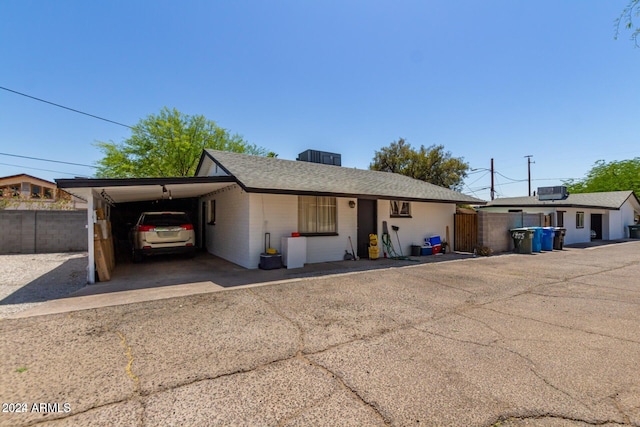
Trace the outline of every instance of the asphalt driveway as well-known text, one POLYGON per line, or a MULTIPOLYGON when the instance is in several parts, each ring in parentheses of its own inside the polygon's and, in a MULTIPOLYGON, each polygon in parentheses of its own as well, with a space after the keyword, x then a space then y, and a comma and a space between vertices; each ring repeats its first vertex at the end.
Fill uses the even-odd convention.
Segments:
POLYGON ((302 279, 263 286, 225 289, 212 293, 36 317, 0 320, 0 396, 5 403, 19 403, 0 413, 0 425, 289 425, 392 425, 527 426, 640 425, 640 241, 612 245, 539 254, 477 258, 302 279))

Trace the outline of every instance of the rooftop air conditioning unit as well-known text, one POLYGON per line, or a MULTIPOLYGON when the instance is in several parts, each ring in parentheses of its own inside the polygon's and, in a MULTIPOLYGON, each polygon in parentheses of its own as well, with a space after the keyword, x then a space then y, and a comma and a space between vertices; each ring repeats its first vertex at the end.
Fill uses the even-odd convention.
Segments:
POLYGON ((537 193, 538 195, 538 200, 542 201, 557 200, 563 200, 567 198, 569 194, 566 186, 553 186, 551 187, 538 187, 537 193))
POLYGON ((315 150, 306 150, 298 155, 298 157, 296 160, 330 165, 341 166, 341 156, 340 154, 321 151, 315 150))

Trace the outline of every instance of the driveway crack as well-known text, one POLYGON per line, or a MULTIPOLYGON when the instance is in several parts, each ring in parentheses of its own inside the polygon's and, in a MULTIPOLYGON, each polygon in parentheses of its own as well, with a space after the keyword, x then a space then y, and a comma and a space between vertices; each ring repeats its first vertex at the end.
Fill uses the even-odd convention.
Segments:
POLYGON ((497 427, 502 426, 504 422, 516 420, 524 421, 529 420, 537 420, 552 419, 566 421, 583 423, 589 425, 597 426, 604 425, 617 425, 622 426, 630 424, 621 424, 620 422, 612 420, 607 420, 593 421, 552 413, 544 413, 546 414, 524 415, 504 415, 500 416, 493 422, 487 424, 487 427, 497 427))
POLYGON ((139 389, 139 377, 132 371, 132 366, 135 360, 132 353, 131 348, 128 344, 125 335, 121 332, 116 330, 116 333, 119 337, 121 341, 121 344, 125 352, 125 356, 127 357, 127 363, 125 371, 128 376, 132 381, 134 385, 134 392, 138 393, 139 389))
POLYGON ((326 374, 331 376, 337 382, 339 386, 353 396, 368 408, 373 411, 377 418, 385 425, 391 425, 391 420, 384 416, 379 407, 375 403, 366 401, 357 390, 349 386, 343 378, 323 365, 319 364, 304 356, 300 355, 303 360, 313 366, 322 371, 326 374))
POLYGON ((606 301, 619 303, 626 304, 636 305, 640 305, 640 303, 633 302, 626 300, 622 301, 615 299, 608 298, 588 297, 581 296, 563 295, 555 295, 543 293, 535 292, 531 292, 531 295, 541 296, 542 297, 557 298, 576 299, 592 301, 593 300, 606 301))
POLYGON ((417 331, 457 342, 479 346, 494 349, 500 349, 508 352, 527 362, 527 367, 533 375, 534 375, 542 381, 549 387, 564 395, 574 401, 579 402, 586 410, 590 409, 588 405, 577 398, 553 384, 542 375, 536 371, 534 362, 529 358, 514 350, 498 345, 494 345, 494 343, 488 344, 481 343, 470 340, 465 340, 456 338, 433 332, 416 329, 417 331))
POLYGON ((274 303, 263 297, 257 294, 254 290, 249 288, 248 290, 251 294, 271 308, 274 313, 287 322, 291 324, 297 329, 298 333, 298 342, 296 354, 300 354, 304 351, 305 345, 305 333, 303 327, 299 323, 292 319, 281 311, 274 303))
POLYGON ((640 341, 637 341, 625 338, 618 337, 591 331, 584 329, 558 324, 552 322, 548 322, 537 319, 510 313, 503 312, 492 308, 484 307, 479 307, 482 309, 494 312, 502 315, 516 317, 522 319, 529 320, 535 322, 570 330, 577 331, 601 337, 608 338, 630 343, 636 344, 640 344, 640 341))

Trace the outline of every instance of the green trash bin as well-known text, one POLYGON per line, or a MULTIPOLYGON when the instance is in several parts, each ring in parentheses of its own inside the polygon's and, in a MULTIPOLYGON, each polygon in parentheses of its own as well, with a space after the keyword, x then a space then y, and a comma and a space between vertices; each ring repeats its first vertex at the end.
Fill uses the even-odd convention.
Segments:
POLYGON ((566 232, 566 228, 560 227, 555 227, 554 230, 555 232, 553 240, 553 249, 556 250, 563 250, 564 239, 566 232))
POLYGON ((534 233, 534 229, 522 228, 516 228, 510 230, 511 236, 513 240, 514 244, 514 252, 522 254, 532 254, 532 245, 534 233))
POLYGON ((634 225, 630 225, 628 226, 629 230, 629 237, 633 239, 640 239, 640 224, 636 224, 634 225))

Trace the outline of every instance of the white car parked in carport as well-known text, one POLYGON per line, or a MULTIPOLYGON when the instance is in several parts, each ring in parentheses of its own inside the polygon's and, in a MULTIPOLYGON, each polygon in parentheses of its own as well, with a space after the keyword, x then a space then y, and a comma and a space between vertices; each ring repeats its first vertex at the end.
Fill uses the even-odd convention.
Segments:
POLYGON ((140 216, 137 222, 131 231, 132 253, 134 262, 140 262, 144 256, 163 254, 169 254, 182 253, 190 255, 195 255, 195 234, 193 225, 185 212, 144 212, 140 216))

